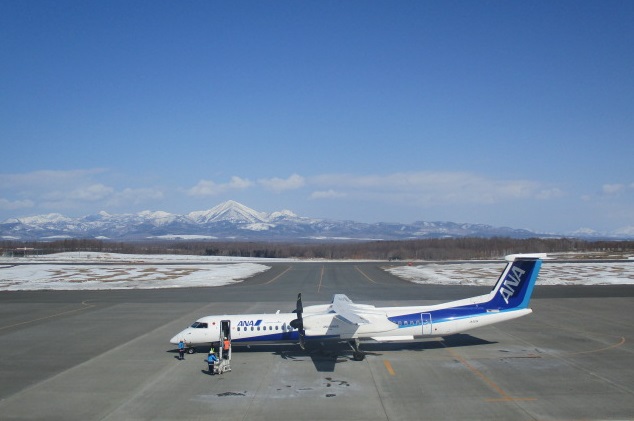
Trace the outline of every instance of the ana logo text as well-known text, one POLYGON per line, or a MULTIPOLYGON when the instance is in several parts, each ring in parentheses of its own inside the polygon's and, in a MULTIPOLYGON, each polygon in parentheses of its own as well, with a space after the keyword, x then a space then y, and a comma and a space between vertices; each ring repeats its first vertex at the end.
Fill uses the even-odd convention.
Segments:
POLYGON ((522 279, 522 277, 525 273, 525 271, 516 266, 513 266, 510 272, 505 279, 499 291, 502 297, 507 305, 509 303, 509 299, 515 294, 516 290, 522 279))
POLYGON ((242 320, 238 322, 237 326, 241 327, 252 326, 258 326, 261 324, 262 320, 261 319, 259 320, 242 320))

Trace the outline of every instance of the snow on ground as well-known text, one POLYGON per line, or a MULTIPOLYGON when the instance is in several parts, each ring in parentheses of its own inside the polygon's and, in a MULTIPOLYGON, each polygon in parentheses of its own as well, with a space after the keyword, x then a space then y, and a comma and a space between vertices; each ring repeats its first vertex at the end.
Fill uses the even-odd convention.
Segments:
POLYGON ((0 256, 0 264, 31 263, 79 263, 83 264, 92 263, 127 263, 188 263, 243 262, 261 262, 264 260, 270 262, 281 262, 293 261, 297 259, 264 259, 237 257, 217 256, 179 255, 150 254, 146 255, 96 252, 83 252, 69 252, 41 255, 36 255, 25 257, 6 257, 0 256))
POLYGON ((31 290, 93 290, 116 289, 146 289, 219 286, 241 281, 271 268, 261 263, 268 262, 292 261, 296 259, 255 259, 235 257, 180 255, 143 255, 91 252, 68 252, 46 255, 23 257, 0 257, 0 291, 31 290))
MULTIPOLYGON (((591 263, 557 263, 545 261, 542 265, 537 282, 538 285, 600 285, 623 284, 634 284, 634 263, 630 260, 621 262, 591 263)), ((507 263, 492 263, 487 263, 431 264, 414 266, 403 266, 386 269, 391 273, 404 279, 421 284, 472 285, 488 285, 493 286, 507 263)))
POLYGON ((18 266, 0 268, 0 291, 31 290, 93 290, 116 289, 144 289, 219 286, 237 282, 269 269, 269 266, 253 263, 229 263, 210 265, 109 265, 51 265, 47 264, 18 266))
MULTIPOLYGON (((31 290, 64 290, 141 289, 220 286, 241 281, 269 269, 268 262, 298 262, 298 259, 257 259, 232 257, 172 255, 135 255, 87 252, 74 252, 41 256, 13 258, 0 257, 0 291, 31 290)), ((506 262, 466 262, 454 264, 426 264, 386 268, 390 273, 415 283, 457 285, 494 285, 506 262)), ((591 263, 559 263, 551 261, 544 261, 537 283, 541 285, 585 285, 634 284, 634 261, 630 259, 619 262, 591 263)))

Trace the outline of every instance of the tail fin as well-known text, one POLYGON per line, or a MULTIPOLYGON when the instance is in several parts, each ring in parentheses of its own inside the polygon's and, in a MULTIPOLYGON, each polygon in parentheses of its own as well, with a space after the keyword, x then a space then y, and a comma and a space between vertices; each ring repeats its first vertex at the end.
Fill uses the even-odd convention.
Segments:
POLYGON ((521 309, 527 308, 542 264, 542 259, 546 258, 546 254, 518 254, 505 257, 509 262, 493 289, 489 295, 490 299, 485 305, 488 309, 495 310, 521 309))

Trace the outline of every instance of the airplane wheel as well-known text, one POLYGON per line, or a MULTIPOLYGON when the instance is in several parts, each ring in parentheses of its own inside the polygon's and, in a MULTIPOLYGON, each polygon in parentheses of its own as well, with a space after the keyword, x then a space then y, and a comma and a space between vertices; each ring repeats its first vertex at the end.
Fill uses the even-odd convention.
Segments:
POLYGON ((353 359, 356 361, 360 361, 364 360, 365 356, 365 354, 361 352, 354 352, 353 355, 353 359))
POLYGON ((193 348, 188 348, 187 351, 188 354, 193 354, 195 353, 195 349, 193 348))

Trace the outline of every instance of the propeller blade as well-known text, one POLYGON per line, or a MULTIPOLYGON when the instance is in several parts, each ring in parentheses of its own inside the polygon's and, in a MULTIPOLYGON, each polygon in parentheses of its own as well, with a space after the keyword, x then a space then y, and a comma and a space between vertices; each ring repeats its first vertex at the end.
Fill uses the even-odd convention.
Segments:
POLYGON ((299 334, 299 343, 301 348, 304 349, 305 330, 304 329, 302 312, 303 314, 303 306, 300 292, 298 295, 295 312, 297 313, 297 318, 290 322, 291 327, 297 329, 299 334))
POLYGON ((300 314, 303 312, 303 306, 301 297, 301 293, 298 293, 298 296, 296 306, 296 311, 299 315, 300 314))

